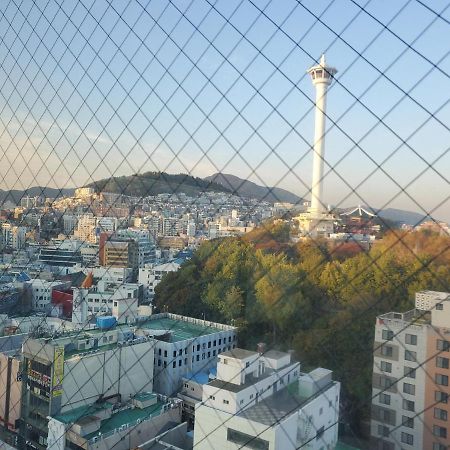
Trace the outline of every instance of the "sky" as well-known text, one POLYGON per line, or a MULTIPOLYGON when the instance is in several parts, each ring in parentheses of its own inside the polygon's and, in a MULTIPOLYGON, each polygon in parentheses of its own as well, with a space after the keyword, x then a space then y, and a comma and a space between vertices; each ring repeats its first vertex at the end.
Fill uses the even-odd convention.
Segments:
POLYGON ((20 189, 37 185, 64 187, 80 186, 101 178, 153 170, 207 176, 217 172, 230 173, 263 185, 280 186, 308 199, 311 181, 312 159, 314 89, 306 71, 325 51, 327 62, 339 70, 328 94, 324 197, 327 203, 341 207, 365 203, 377 208, 400 208, 428 214, 450 222, 449 182, 450 74, 450 4, 436 0, 333 0, 141 0, 49 1, 25 2, 1 1, 0 7, 0 189, 20 189))

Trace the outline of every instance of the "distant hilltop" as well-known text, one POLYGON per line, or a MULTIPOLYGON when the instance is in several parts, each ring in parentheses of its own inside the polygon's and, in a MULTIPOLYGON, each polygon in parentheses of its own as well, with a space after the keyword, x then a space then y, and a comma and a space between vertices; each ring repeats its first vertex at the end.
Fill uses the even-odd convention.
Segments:
POLYGON ((203 192, 223 192, 230 193, 230 191, 221 185, 204 179, 185 174, 170 174, 163 172, 147 172, 140 174, 134 174, 130 176, 125 176, 106 178, 89 184, 84 187, 92 187, 96 192, 105 192, 118 193, 130 196, 143 197, 166 193, 183 193, 190 196, 195 196, 203 192))
POLYGON ((270 203, 283 202, 296 204, 300 204, 304 201, 300 197, 282 188, 262 186, 248 180, 243 179, 231 174, 216 173, 204 179, 223 186, 234 193, 239 196, 257 199, 261 201, 266 201, 270 203))

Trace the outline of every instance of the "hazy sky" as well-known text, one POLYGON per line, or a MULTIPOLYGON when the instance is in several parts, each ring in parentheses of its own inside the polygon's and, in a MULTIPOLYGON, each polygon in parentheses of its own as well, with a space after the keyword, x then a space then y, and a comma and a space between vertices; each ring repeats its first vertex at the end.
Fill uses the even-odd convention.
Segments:
POLYGON ((378 207, 398 207, 432 214, 450 222, 449 182, 450 166, 450 78, 450 8, 447 2, 435 0, 375 0, 305 0, 200 0, 72 1, 51 0, 32 2, 0 1, 0 187, 20 189, 38 184, 71 188, 107 176, 154 170, 205 176, 220 171, 250 179, 261 184, 281 186, 307 198, 311 180, 314 88, 305 71, 326 51, 327 61, 338 69, 337 82, 329 89, 326 152, 329 173, 325 181, 325 199, 341 207, 363 202, 378 207))

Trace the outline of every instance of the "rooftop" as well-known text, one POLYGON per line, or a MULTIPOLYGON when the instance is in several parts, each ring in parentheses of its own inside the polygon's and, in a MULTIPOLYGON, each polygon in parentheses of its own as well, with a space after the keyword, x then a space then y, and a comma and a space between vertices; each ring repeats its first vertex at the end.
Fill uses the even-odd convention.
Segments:
POLYGON ((165 330, 170 334, 170 342, 176 342, 191 339, 201 336, 223 331, 214 325, 207 322, 202 323, 203 321, 194 322, 181 320, 168 317, 163 317, 161 318, 155 318, 139 324, 139 328, 150 330, 156 330, 160 331, 165 330))
POLYGON ((222 356, 237 359, 245 359, 256 355, 260 355, 257 352, 239 348, 235 348, 233 349, 219 354, 219 356, 222 356))
POLYGON ((99 411, 106 410, 112 408, 113 404, 112 403, 104 402, 105 403, 97 404, 85 405, 71 410, 68 412, 55 416, 55 419, 61 422, 66 424, 70 424, 78 421, 83 419, 83 418, 95 415, 99 411))
POLYGON ((313 395, 305 396, 300 395, 299 390, 299 381, 297 380, 268 398, 264 399, 247 409, 239 413, 238 415, 252 421, 266 425, 271 426, 285 419, 300 408, 320 395, 337 382, 333 381, 313 395))
POLYGON ((263 353, 262 356, 267 358, 270 359, 274 359, 276 360, 281 359, 287 356, 288 354, 288 353, 275 350, 270 350, 268 351, 263 353))
POLYGON ((113 414, 110 418, 103 420, 99 429, 96 431, 83 437, 87 440, 99 435, 107 433, 116 429, 125 424, 131 425, 135 423, 138 419, 142 420, 150 417, 154 415, 159 415, 166 402, 157 402, 157 403, 142 409, 138 408, 131 408, 125 409, 113 414))

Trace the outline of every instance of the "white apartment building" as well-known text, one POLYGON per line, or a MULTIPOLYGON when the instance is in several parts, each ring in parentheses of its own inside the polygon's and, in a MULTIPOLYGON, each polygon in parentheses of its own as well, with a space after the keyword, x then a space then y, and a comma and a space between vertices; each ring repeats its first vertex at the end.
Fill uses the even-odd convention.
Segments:
POLYGON ((119 284, 109 283, 104 280, 100 280, 97 285, 89 289, 80 289, 83 294, 83 298, 87 305, 87 311, 88 315, 111 315, 115 316, 119 323, 126 322, 133 322, 138 318, 139 284, 133 283, 123 283, 119 284))
POLYGON ((202 402, 195 406, 194 448, 199 449, 219 448, 223 449, 252 448, 265 450, 324 449, 333 450, 337 443, 338 431, 340 383, 332 381, 332 372, 326 369, 318 368, 307 374, 300 373, 300 363, 291 361, 291 354, 275 351, 260 353, 237 348, 220 354, 217 366, 217 378, 203 386, 202 402))
POLYGON ((16 226, 9 223, 2 223, 2 237, 3 245, 11 248, 17 250, 22 249, 25 245, 27 228, 23 226, 16 226))
POLYGON ((154 296, 155 291, 155 287, 159 284, 163 276, 168 273, 178 271, 180 267, 180 261, 171 261, 164 264, 157 264, 159 265, 152 264, 139 269, 138 278, 138 282, 144 286, 144 301, 150 301, 154 296))
POLYGON ((74 232, 75 237, 83 242, 96 243, 97 239, 96 228, 97 218, 92 214, 81 215, 78 219, 77 228, 74 232))
POLYGON ((168 313, 161 314, 153 314, 148 321, 138 323, 134 332, 138 336, 153 336, 156 340, 154 345, 155 353, 154 384, 154 391, 172 397, 183 387, 183 377, 190 373, 195 373, 216 367, 217 355, 222 352, 235 348, 237 343, 237 329, 231 326, 168 313))
POLYGON ((423 291, 416 293, 415 309, 402 313, 390 312, 377 317, 375 327, 374 358, 372 388, 372 400, 371 435, 373 449, 392 450, 420 449, 438 450, 447 449, 450 442, 450 429, 447 433, 447 418, 450 412, 448 404, 450 367, 450 341, 448 337, 450 330, 450 294, 445 292, 423 291))
POLYGON ((33 311, 38 312, 50 312, 51 306, 52 293, 53 289, 64 289, 68 287, 67 283, 59 281, 48 281, 41 279, 32 279, 30 282, 31 286, 32 300, 32 307, 33 311))

